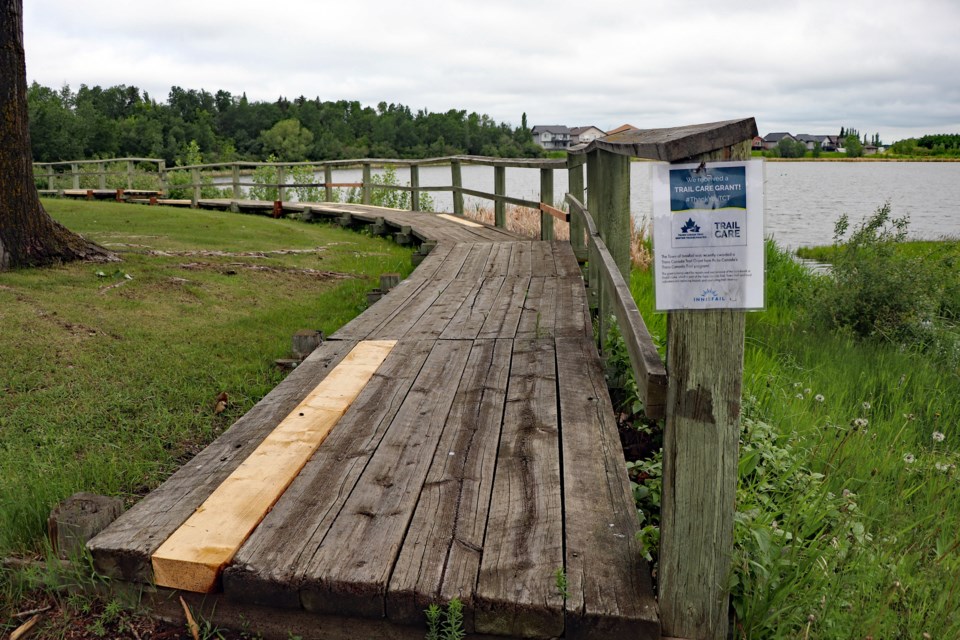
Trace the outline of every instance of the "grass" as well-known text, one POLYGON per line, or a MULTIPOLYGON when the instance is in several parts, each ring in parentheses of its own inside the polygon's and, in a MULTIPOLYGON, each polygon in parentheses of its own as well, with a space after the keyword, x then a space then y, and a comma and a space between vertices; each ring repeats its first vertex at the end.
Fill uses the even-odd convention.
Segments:
MULTIPOLYGON (((808 297, 811 276, 774 245, 768 245, 768 309, 748 315, 744 375, 744 405, 732 591, 736 638, 895 638, 960 637, 960 376, 937 360, 907 347, 818 330, 803 323, 804 306, 817 303, 808 297)), ((631 285, 652 334, 665 337, 665 316, 654 314, 650 271, 634 270, 631 285)))
MULTIPOLYGON (((381 272, 410 272, 410 252, 384 240, 326 226, 225 213, 101 203, 51 200, 44 203, 56 220, 121 254, 122 262, 106 265, 77 264, 0 274, 0 320, 4 329, 0 360, 4 363, 0 387, 0 556, 43 554, 46 516, 59 500, 81 490, 124 496, 133 501, 150 490, 237 419, 282 379, 272 360, 289 356, 291 335, 301 328, 319 329, 328 335, 365 308, 365 296, 381 272), (224 390, 230 395, 227 410, 215 415, 214 398, 224 390)), ((9 614, 0 603, 0 619, 9 614)))

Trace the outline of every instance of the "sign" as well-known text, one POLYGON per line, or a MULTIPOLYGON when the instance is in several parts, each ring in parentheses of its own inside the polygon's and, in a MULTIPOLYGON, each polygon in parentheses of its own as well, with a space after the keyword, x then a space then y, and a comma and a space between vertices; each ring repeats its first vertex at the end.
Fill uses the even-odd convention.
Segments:
POLYGON ((652 188, 653 194, 654 258, 656 305, 658 311, 685 309, 760 309, 764 307, 764 233, 763 210, 763 161, 749 161, 675 165, 662 164, 656 167, 652 188))

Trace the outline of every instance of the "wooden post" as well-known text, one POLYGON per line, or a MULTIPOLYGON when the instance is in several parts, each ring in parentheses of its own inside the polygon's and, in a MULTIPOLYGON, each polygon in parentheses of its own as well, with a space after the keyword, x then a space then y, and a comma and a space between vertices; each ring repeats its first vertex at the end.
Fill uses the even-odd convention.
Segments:
POLYGON ((56 186, 54 166, 53 164, 47 164, 48 174, 48 190, 55 190, 56 186))
POLYGON ((242 199, 242 193, 240 185, 240 169, 239 164, 233 163, 231 168, 232 178, 232 184, 233 196, 236 201, 242 199))
POLYGON ((371 165, 368 161, 362 164, 362 196, 361 200, 362 204, 368 205, 371 204, 372 189, 371 180, 371 165))
MULTIPOLYGON (((540 168, 540 202, 554 207, 554 177, 552 168, 540 168)), ((552 241, 554 236, 553 231, 553 216, 541 210, 540 215, 540 225, 541 229, 540 238, 545 241, 552 241)))
MULTIPOLYGON (((584 202, 584 155, 569 155, 568 160, 568 192, 580 202, 584 202)), ((587 259, 584 238, 585 229, 579 216, 571 216, 570 225, 570 240, 574 253, 581 262, 587 259)))
POLYGON ((458 160, 453 160, 451 164, 453 207, 455 215, 464 215, 464 200, 462 190, 462 177, 461 162, 458 160))
POLYGON ((80 176, 79 167, 77 163, 71 163, 72 187, 74 189, 80 189, 80 176))
MULTIPOLYGON (((727 637, 729 592, 727 588, 732 552, 737 476, 744 342, 745 313, 738 310, 680 311, 669 313, 667 357, 668 386, 664 440, 659 595, 663 636, 722 640, 727 637)), ((681 162, 750 159, 750 140, 742 143, 686 159, 681 162)))
POLYGON ((195 209, 198 205, 198 202, 201 196, 201 178, 199 169, 193 168, 191 171, 191 179, 193 188, 192 193, 192 205, 195 209))
POLYGON ((277 168, 278 198, 277 199, 282 202, 286 200, 285 195, 285 186, 286 177, 285 173, 284 166, 280 165, 277 168))
MULTIPOLYGON (((506 195, 506 166, 494 166, 494 191, 495 195, 502 196, 506 195)), ((502 200, 494 200, 495 227, 506 229, 506 203, 502 200)))
POLYGON ((419 188, 420 184, 419 179, 419 165, 413 164, 409 167, 410 174, 411 196, 411 211, 420 211, 420 193, 419 188))
POLYGON ((98 179, 98 188, 102 190, 106 188, 106 167, 104 162, 97 163, 98 179))
POLYGON ((133 189, 134 171, 135 168, 133 160, 127 160, 127 189, 133 189))
POLYGON ((333 187, 331 186, 333 181, 332 166, 328 164, 324 166, 325 199, 326 202, 331 202, 333 199, 333 187))
POLYGON ((167 183, 167 174, 166 169, 165 160, 159 160, 158 163, 159 191, 164 195, 167 195, 168 184, 167 183))

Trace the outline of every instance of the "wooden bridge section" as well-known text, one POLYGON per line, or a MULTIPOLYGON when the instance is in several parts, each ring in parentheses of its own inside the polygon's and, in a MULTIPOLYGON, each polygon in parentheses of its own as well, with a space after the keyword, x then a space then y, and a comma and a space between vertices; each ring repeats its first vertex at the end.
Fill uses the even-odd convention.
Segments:
POLYGON ((456 598, 464 602, 466 627, 473 634, 539 638, 660 638, 660 629, 648 572, 636 539, 638 522, 602 366, 596 350, 583 279, 570 244, 522 240, 505 231, 458 218, 356 205, 300 205, 306 219, 330 218, 347 225, 377 225, 435 246, 410 277, 329 339, 233 427, 88 544, 99 571, 121 580, 198 591, 221 591, 221 601, 249 608, 261 617, 298 611, 317 621, 317 637, 341 637, 319 632, 325 620, 360 619, 384 637, 424 637, 424 608, 456 598), (357 347, 373 343, 392 345, 313 449, 304 443, 343 394, 321 388, 357 347), (290 481, 277 480, 293 449, 307 451, 290 481), (231 499, 229 487, 237 482, 251 488, 231 499), (242 523, 255 520, 248 537, 242 523))

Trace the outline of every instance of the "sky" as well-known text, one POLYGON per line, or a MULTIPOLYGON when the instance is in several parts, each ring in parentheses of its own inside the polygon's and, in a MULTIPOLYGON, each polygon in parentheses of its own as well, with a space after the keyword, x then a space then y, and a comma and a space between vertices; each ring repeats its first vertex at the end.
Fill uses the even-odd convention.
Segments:
POLYGON ((631 2, 607 0, 415 0, 284 0, 280 2, 237 0, 121 0, 24 0, 24 32, 28 81, 51 87, 134 85, 165 102, 171 86, 246 94, 249 100, 275 101, 279 96, 355 100, 373 107, 382 101, 437 112, 464 108, 519 127, 524 112, 530 125, 597 126, 605 131, 626 123, 642 128, 670 127, 754 116, 761 133, 836 134, 842 125, 889 142, 926 133, 960 133, 960 0, 635 0, 631 2))

